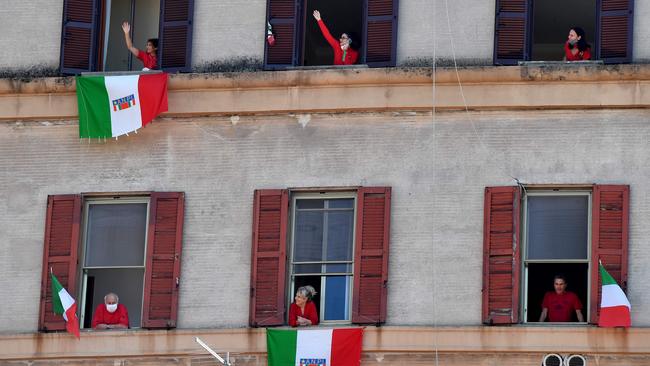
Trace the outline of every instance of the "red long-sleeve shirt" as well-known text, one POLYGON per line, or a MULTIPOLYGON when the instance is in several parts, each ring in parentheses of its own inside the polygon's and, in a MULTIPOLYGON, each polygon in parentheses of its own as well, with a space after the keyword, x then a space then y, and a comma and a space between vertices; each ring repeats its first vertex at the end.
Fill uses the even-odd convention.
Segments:
POLYGON ((92 328, 96 328, 100 324, 120 324, 125 325, 128 329, 129 325, 128 312, 126 307, 122 304, 118 304, 117 310, 113 313, 108 312, 105 304, 101 304, 97 306, 97 307, 93 316, 92 323, 92 328))
POLYGON ((322 34, 325 38, 332 48, 334 53, 334 58, 333 65, 349 65, 356 64, 358 57, 358 51, 353 49, 350 46, 345 52, 341 49, 339 41, 332 36, 326 26, 322 20, 318 20, 317 22, 320 28, 322 34))
POLYGON ((566 41, 564 47, 566 59, 568 61, 573 61, 590 60, 590 48, 588 48, 583 51, 579 51, 574 55, 571 51, 568 41, 566 41))
POLYGON ((297 317, 300 316, 304 318, 309 319, 312 323, 312 325, 317 325, 319 321, 317 311, 315 305, 312 301, 308 301, 305 305, 304 312, 294 303, 290 304, 289 315, 289 325, 293 327, 297 327, 297 317))

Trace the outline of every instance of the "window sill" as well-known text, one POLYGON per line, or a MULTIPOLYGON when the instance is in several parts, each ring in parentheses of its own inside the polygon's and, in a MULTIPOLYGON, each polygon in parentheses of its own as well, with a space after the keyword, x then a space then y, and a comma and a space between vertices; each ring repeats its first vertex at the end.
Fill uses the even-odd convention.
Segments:
POLYGON ((286 70, 312 70, 335 69, 367 69, 369 65, 363 64, 356 64, 354 65, 324 65, 302 66, 291 66, 286 68, 286 70))

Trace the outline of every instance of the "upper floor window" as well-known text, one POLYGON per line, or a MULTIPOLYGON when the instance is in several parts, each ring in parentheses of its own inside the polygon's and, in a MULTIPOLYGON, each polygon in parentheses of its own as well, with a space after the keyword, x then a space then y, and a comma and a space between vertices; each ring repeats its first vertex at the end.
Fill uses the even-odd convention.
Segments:
POLYGON ((632 61, 632 30, 634 0, 583 0, 567 2, 560 0, 496 0, 496 9, 494 52, 494 63, 498 65, 515 65, 520 61, 562 61, 565 54, 564 45, 570 30, 575 26, 584 29, 586 41, 590 44, 590 60, 601 60, 606 63, 624 63, 632 61))

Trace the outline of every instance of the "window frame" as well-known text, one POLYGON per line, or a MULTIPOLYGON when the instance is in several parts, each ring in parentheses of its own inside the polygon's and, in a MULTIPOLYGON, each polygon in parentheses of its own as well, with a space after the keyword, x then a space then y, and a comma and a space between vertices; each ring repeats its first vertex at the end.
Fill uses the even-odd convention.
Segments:
MULTIPOLYGON (((353 191, 302 192, 299 191, 290 193, 289 226, 288 234, 289 236, 289 246, 287 254, 287 304, 291 304, 295 290, 295 275, 293 269, 294 264, 293 255, 295 251, 295 237, 297 200, 308 199, 321 199, 325 200, 334 199, 353 199, 353 205, 352 209, 353 213, 351 261, 344 261, 351 264, 350 273, 339 273, 301 274, 297 276, 321 276, 321 282, 319 312, 319 323, 328 325, 351 324, 352 318, 352 307, 354 295, 354 282, 356 239, 357 205, 357 194, 353 191), (325 307, 324 306, 326 292, 323 288, 323 280, 329 275, 344 275, 349 277, 349 282, 347 290, 349 294, 348 302, 347 306, 348 320, 324 320, 325 307)), ((285 315, 288 317, 288 310, 285 315)))

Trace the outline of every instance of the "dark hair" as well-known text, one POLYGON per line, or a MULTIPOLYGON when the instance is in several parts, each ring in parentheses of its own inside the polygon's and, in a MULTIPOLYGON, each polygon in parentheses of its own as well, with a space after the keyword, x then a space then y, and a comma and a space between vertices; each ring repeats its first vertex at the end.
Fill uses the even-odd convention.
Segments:
POLYGON ((556 274, 554 277, 554 281, 558 279, 559 279, 563 280, 566 285, 567 281, 567 280, 565 275, 560 273, 561 274, 556 274))
POLYGON ((580 51, 584 51, 591 48, 590 44, 586 42, 586 35, 584 30, 580 27, 572 27, 571 29, 575 31, 575 32, 580 38, 576 44, 579 50, 580 51))
POLYGON ((345 32, 340 35, 346 34, 350 40, 350 48, 354 49, 355 50, 359 50, 361 46, 360 38, 357 33, 353 32, 345 32))
POLYGON ((147 42, 151 42, 153 46, 153 47, 157 49, 158 47, 158 38, 151 38, 147 40, 147 42))

